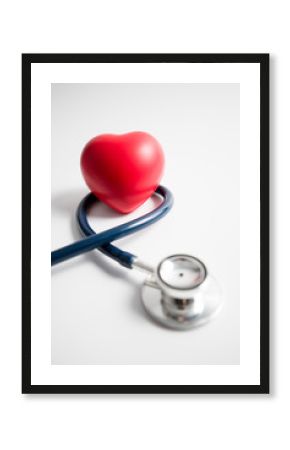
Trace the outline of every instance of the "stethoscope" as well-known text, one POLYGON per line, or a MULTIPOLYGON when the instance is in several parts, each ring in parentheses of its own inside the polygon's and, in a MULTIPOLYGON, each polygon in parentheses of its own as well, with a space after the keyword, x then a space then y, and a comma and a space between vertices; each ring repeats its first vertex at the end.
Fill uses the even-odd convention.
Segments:
POLYGON ((155 269, 131 253, 122 250, 111 243, 116 240, 136 232, 156 222, 168 213, 173 204, 173 197, 170 191, 163 186, 159 186, 153 194, 160 196, 162 200, 161 204, 152 211, 136 219, 97 234, 90 226, 87 217, 90 207, 99 200, 93 193, 89 193, 79 204, 76 215, 80 231, 84 238, 79 241, 54 251, 51 254, 51 265, 55 265, 71 258, 96 249, 100 251, 123 266, 129 269, 138 269, 146 273, 147 277, 142 285, 142 301, 145 309, 153 320, 169 328, 183 330, 199 326, 211 320, 219 311, 222 305, 220 288, 217 282, 208 272, 203 262, 199 259, 193 256, 185 254, 177 254, 169 256, 161 261, 155 269))

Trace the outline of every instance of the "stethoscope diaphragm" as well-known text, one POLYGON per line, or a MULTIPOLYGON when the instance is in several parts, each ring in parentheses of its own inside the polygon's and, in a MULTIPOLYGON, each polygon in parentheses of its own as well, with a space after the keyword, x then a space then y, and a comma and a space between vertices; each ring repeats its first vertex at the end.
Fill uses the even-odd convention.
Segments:
POLYGON ((222 300, 221 289, 216 281, 207 271, 204 264, 198 259, 192 256, 180 254, 170 256, 162 260, 155 271, 149 274, 142 287, 142 300, 145 310, 153 320, 166 327, 181 330, 190 329, 204 324, 213 318, 219 311, 222 305, 222 300))

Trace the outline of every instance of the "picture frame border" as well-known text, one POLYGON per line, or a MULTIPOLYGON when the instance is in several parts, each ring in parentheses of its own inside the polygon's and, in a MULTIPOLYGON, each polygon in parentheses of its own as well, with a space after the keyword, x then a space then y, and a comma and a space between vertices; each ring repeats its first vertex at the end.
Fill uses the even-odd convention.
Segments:
POLYGON ((22 54, 22 393, 73 394, 250 394, 269 394, 269 341, 270 337, 269 322, 269 177, 269 65, 270 55, 266 53, 199 53, 195 54, 181 53, 164 54, 134 53, 111 54, 47 53, 22 54), (255 385, 31 385, 31 378, 31 66, 34 63, 161 63, 260 63, 260 385, 255 385))

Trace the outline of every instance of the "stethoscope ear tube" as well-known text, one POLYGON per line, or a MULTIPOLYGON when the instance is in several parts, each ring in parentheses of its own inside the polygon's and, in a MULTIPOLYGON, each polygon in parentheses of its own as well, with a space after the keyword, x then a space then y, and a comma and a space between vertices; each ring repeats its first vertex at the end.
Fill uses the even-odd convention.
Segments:
POLYGON ((95 249, 97 249, 127 268, 132 268, 136 256, 128 252, 122 250, 112 245, 111 242, 136 232, 152 224, 160 219, 168 213, 173 204, 173 197, 170 191, 163 186, 159 186, 155 192, 163 198, 162 203, 152 211, 138 218, 100 233, 96 233, 90 226, 87 219, 88 208, 93 205, 98 199, 93 193, 89 193, 79 204, 76 215, 80 230, 85 238, 72 244, 51 252, 51 265, 55 265, 64 261, 95 249))

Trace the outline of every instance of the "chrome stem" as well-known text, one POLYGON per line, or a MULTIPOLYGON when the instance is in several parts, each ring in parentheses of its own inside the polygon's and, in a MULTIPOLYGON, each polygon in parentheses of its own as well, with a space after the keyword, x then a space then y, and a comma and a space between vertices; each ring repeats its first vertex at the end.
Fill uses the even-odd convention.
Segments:
POLYGON ((154 268, 150 265, 147 263, 143 261, 138 258, 136 258, 133 263, 132 266, 133 269, 136 269, 151 275, 155 274, 154 273, 154 268))

